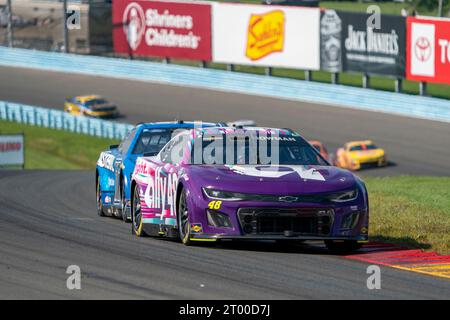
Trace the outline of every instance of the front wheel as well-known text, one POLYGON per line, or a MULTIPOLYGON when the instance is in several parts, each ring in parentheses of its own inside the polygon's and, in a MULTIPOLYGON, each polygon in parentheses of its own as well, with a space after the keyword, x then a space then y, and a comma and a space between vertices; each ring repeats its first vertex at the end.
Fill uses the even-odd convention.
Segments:
POLYGON ((326 239, 325 244, 329 251, 333 252, 334 253, 348 253, 359 250, 362 246, 362 244, 357 242, 358 241, 351 240, 339 241, 327 240, 326 239))
POLYGON ((181 193, 179 202, 178 207, 178 212, 177 217, 178 221, 179 236, 182 243, 186 245, 191 245, 192 241, 190 238, 190 229, 189 212, 187 204, 186 193, 184 188, 181 193))
POLYGON ((139 191, 139 187, 137 186, 136 186, 133 191, 133 198, 131 212, 131 217, 132 221, 131 226, 132 234, 133 234, 139 237, 143 237, 147 235, 143 229, 143 220, 141 207, 141 203, 139 191))

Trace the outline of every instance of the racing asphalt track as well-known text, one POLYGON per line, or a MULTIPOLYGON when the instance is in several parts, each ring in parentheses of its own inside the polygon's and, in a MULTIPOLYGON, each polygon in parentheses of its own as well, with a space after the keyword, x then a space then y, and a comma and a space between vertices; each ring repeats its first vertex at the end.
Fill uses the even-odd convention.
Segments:
POLYGON ((294 129, 307 138, 323 141, 331 152, 347 141, 368 138, 386 149, 388 159, 393 165, 387 168, 367 170, 363 174, 374 175, 396 175, 401 174, 450 176, 450 125, 446 123, 372 112, 252 96, 142 82, 14 68, 0 67, 0 100, 30 104, 62 109, 65 97, 92 93, 101 94, 117 103, 125 117, 118 121, 133 123, 141 122, 179 119, 213 121, 231 121, 239 119, 253 119, 261 126, 288 127, 294 129))
MULTIPOLYGON (((224 244, 217 246, 186 247, 176 242, 151 238, 137 238, 131 235, 130 225, 113 218, 101 218, 96 215, 94 177, 91 171, 0 171, 0 298, 69 298, 228 299, 306 299, 314 298, 331 299, 450 299, 450 284, 448 280, 390 268, 382 267, 382 290, 367 290, 367 264, 331 255, 319 245, 282 248, 270 243, 224 244), (66 267, 74 264, 80 266, 82 273, 82 290, 66 290, 66 267)), ((118 103, 128 122, 167 120, 178 118, 223 121, 249 118, 268 126, 292 127, 307 137, 322 140, 332 149, 348 139, 371 138, 387 149, 390 159, 397 164, 385 169, 367 171, 367 174, 406 174, 450 175, 450 129, 448 124, 384 114, 271 99, 163 85, 12 68, 0 68, 0 99, 61 109, 64 97, 90 92, 105 95, 118 103)))
POLYGON ((366 264, 330 255, 320 246, 300 246, 283 249, 272 243, 224 244, 218 247, 208 246, 187 247, 177 242, 152 238, 137 238, 131 234, 131 226, 117 219, 97 217, 95 205, 95 180, 91 171, 4 171, 0 176, 0 298, 89 298, 208 299, 375 299, 379 298, 394 299, 419 298, 450 299, 450 281, 443 279, 385 267, 381 267, 381 290, 368 290, 366 286, 366 264), (66 290, 66 268, 70 265, 78 265, 82 271, 81 290, 66 290))

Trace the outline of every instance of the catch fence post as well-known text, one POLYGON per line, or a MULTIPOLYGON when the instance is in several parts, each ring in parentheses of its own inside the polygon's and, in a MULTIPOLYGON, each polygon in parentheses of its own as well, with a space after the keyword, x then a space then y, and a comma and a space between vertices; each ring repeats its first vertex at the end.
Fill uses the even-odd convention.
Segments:
POLYGON ((425 82, 420 82, 419 85, 419 92, 420 96, 425 96, 427 93, 427 83, 425 82))
POLYGON ((12 15, 13 17, 12 10, 12 5, 11 0, 7 0, 7 7, 8 11, 7 16, 8 20, 7 25, 7 36, 8 46, 12 48, 13 46, 13 22, 12 15))
POLYGON ((331 83, 334 84, 338 84, 339 80, 339 74, 334 72, 335 73, 331 73, 331 83))
POLYGON ((63 29, 63 42, 64 48, 63 52, 66 53, 70 52, 69 51, 69 38, 67 24, 67 0, 63 0, 63 19, 62 23, 63 29))
POLYGON ((227 71, 235 71, 235 66, 232 64, 228 64, 227 67, 227 71))
POLYGON ((369 75, 365 74, 364 73, 362 80, 362 87, 365 88, 369 88, 370 86, 370 80, 369 75))
POLYGON ((395 84, 395 92, 397 93, 401 93, 402 89, 402 80, 401 78, 397 78, 395 81, 394 86, 395 84))
POLYGON ((304 72, 306 82, 307 81, 311 81, 311 72, 310 70, 305 70, 304 72))

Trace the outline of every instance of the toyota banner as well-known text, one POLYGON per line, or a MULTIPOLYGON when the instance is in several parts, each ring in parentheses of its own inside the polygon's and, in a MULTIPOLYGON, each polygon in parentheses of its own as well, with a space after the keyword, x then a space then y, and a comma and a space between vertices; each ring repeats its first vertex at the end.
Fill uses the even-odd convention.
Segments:
POLYGON ((326 10, 321 14, 320 29, 321 53, 320 57, 322 70, 333 72, 345 71, 401 77, 405 76, 405 67, 406 27, 405 18, 400 16, 385 15, 381 15, 381 23, 379 29, 369 26, 367 22, 370 15, 363 13, 354 13, 331 10, 326 10))
POLYGON ((115 52, 123 54, 186 59, 207 61, 211 60, 211 5, 203 3, 163 1, 144 1, 114 0, 113 5, 113 39, 115 52))
POLYGON ((408 17, 407 22, 408 33, 407 50, 407 79, 426 82, 432 82, 450 84, 450 19, 416 18, 412 17, 408 17))

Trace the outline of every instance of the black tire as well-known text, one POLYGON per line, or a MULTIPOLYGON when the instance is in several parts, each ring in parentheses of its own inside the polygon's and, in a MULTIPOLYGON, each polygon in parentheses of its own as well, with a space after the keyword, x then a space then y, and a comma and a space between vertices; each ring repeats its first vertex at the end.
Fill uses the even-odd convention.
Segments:
POLYGON ((146 235, 145 231, 143 229, 143 223, 141 207, 139 191, 138 185, 137 187, 136 185, 133 191, 133 198, 131 212, 131 228, 132 234, 133 234, 139 237, 145 237, 146 235))
POLYGON ((100 185, 100 181, 99 177, 97 177, 97 181, 96 196, 97 213, 100 217, 104 217, 105 215, 103 205, 101 200, 100 185))
POLYGON ((186 193, 184 189, 182 189, 179 200, 178 204, 177 217, 178 227, 180 240, 183 244, 188 246, 192 244, 192 240, 190 238, 190 229, 189 212, 186 197, 186 193))
POLYGON ((326 239, 325 244, 329 251, 333 253, 340 253, 340 254, 344 253, 348 253, 359 250, 362 246, 362 244, 357 242, 358 241, 350 240, 346 240, 342 242, 339 242, 331 240, 327 240, 326 239))
POLYGON ((122 181, 121 188, 121 217, 124 222, 128 222, 130 221, 127 216, 126 213, 126 203, 125 194, 125 190, 123 182, 122 181))

